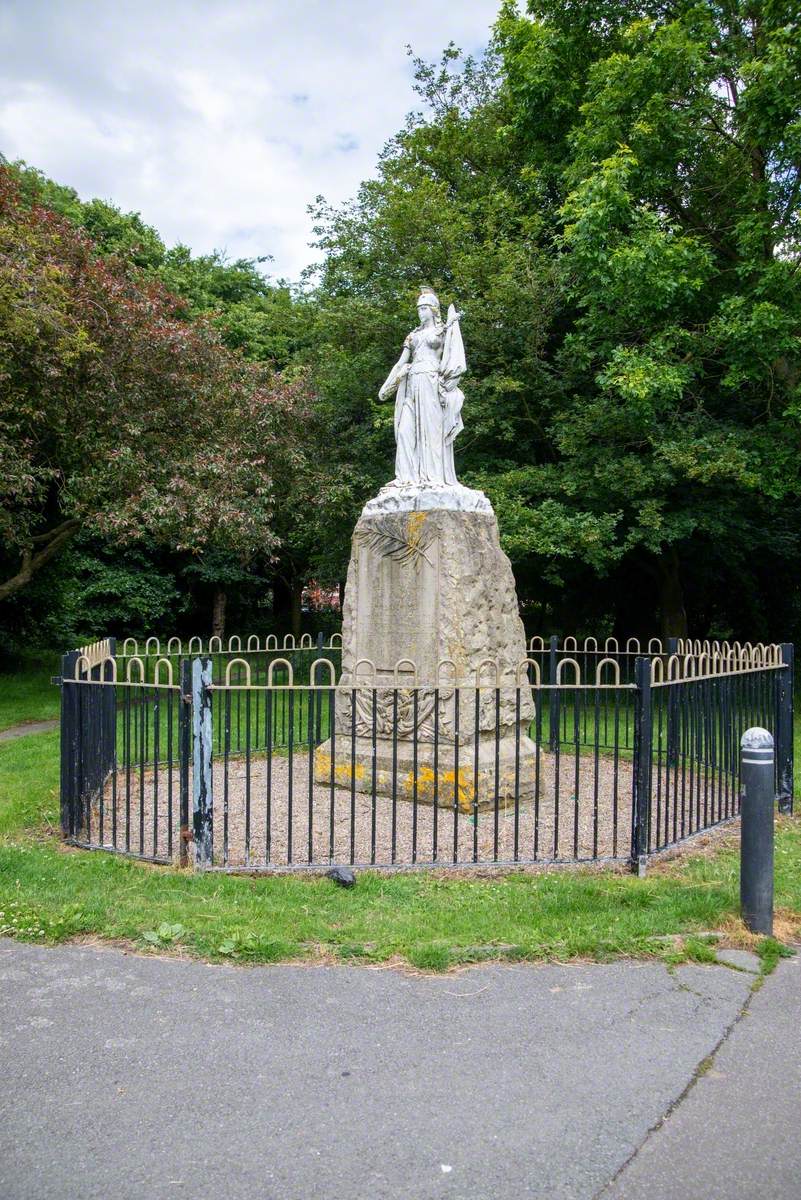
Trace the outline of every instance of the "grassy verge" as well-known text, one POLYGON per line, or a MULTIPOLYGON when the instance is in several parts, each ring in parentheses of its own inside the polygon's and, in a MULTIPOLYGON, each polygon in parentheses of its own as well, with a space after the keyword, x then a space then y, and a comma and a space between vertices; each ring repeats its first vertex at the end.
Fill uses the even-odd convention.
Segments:
MULTIPOLYGON (((58 733, 31 735, 0 746, 0 933, 49 944, 84 935, 128 941, 140 948, 168 949, 213 960, 267 961, 324 958, 340 961, 381 963, 399 958, 421 969, 441 970, 453 965, 484 960, 606 959, 621 955, 650 956, 673 962, 714 958, 707 931, 720 930, 735 944, 750 943, 738 919, 738 854, 736 840, 654 867, 644 881, 627 874, 575 870, 535 874, 519 872, 493 878, 421 874, 392 876, 363 872, 355 889, 345 891, 323 878, 198 875, 149 866, 100 853, 79 852, 62 847, 55 833, 58 817, 58 733)), ((801 935, 801 821, 787 818, 779 820, 776 847, 776 902, 781 936, 801 935)), ((781 951, 777 941, 750 939, 769 968, 781 951)))
POLYGON ((55 652, 38 654, 25 659, 20 669, 12 673, 0 673, 0 731, 17 724, 34 721, 56 719, 59 714, 60 702, 59 689, 50 683, 50 678, 60 673, 60 658, 55 652))

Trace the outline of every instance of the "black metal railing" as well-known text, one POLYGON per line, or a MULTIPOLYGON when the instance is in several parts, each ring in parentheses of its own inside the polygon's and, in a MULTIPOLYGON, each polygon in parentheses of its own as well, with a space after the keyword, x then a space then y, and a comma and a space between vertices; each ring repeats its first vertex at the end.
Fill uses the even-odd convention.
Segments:
POLYGON ((186 862, 190 779, 191 695, 183 696, 178 682, 162 668, 158 680, 118 679, 116 660, 111 656, 96 662, 84 651, 73 651, 62 658, 61 757, 61 813, 63 834, 77 844, 116 851, 158 862, 186 862))
POLYGON ((116 654, 111 641, 65 655, 62 666, 62 831, 76 844, 136 855, 156 862, 189 861, 204 869, 283 870, 347 863, 379 867, 492 865, 626 860, 643 869, 649 856, 737 815, 739 808, 739 738, 747 727, 764 724, 776 738, 776 793, 783 811, 792 808, 792 645, 670 655, 653 645, 650 656, 613 648, 531 647, 525 665, 470 682, 421 684, 388 674, 355 679, 342 675, 337 646, 277 652, 273 647, 193 656, 116 654))

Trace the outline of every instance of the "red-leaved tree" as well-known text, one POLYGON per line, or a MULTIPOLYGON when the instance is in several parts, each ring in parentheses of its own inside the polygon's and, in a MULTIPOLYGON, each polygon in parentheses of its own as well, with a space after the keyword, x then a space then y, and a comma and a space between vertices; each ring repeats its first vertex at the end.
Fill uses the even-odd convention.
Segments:
POLYGON ((120 261, 102 257, 81 230, 48 209, 25 203, 8 171, 0 166, 0 601, 18 591, 83 527, 127 544, 146 536, 163 544, 201 554, 216 547, 246 557, 276 550, 275 498, 286 498, 308 467, 313 410, 305 377, 287 379, 226 350, 210 320, 186 321, 177 301, 163 288, 120 261))

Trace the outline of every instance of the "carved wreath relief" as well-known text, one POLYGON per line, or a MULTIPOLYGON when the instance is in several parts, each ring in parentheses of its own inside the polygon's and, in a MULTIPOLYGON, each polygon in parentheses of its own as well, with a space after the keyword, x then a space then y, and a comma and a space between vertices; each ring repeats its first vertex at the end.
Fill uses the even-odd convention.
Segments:
MULTIPOLYGON (((375 733, 378 738, 391 739, 395 729, 400 740, 411 740, 415 735, 419 743, 432 743, 435 739, 435 725, 438 740, 448 743, 455 742, 456 726, 456 688, 439 688, 438 705, 438 722, 435 718, 436 689, 430 687, 398 688, 397 693, 391 688, 361 686, 354 689, 337 690, 335 724, 338 734, 369 738, 373 736, 374 698, 375 694, 375 733), (415 715, 415 692, 417 696, 417 710, 415 715), (353 700, 355 694, 355 729, 353 700)), ((512 730, 518 719, 516 689, 507 679, 498 699, 494 688, 482 688, 479 693, 478 720, 476 724, 476 687, 464 686, 459 688, 459 738, 463 743, 473 740, 477 725, 479 733, 494 732, 497 724, 512 730)), ((533 706, 529 689, 524 685, 520 691, 520 720, 533 717, 533 706)))

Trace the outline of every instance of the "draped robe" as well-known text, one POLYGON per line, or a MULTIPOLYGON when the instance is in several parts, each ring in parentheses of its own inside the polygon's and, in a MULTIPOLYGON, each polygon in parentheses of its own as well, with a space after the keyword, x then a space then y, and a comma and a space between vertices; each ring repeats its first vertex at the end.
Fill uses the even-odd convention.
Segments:
POLYGON ((461 413, 464 397, 458 383, 466 368, 464 349, 457 312, 452 304, 448 311, 448 322, 419 327, 409 334, 404 344, 410 351, 410 364, 396 363, 382 389, 382 395, 389 396, 396 391, 394 422, 396 444, 395 484, 457 484, 452 444, 463 427, 461 413))

